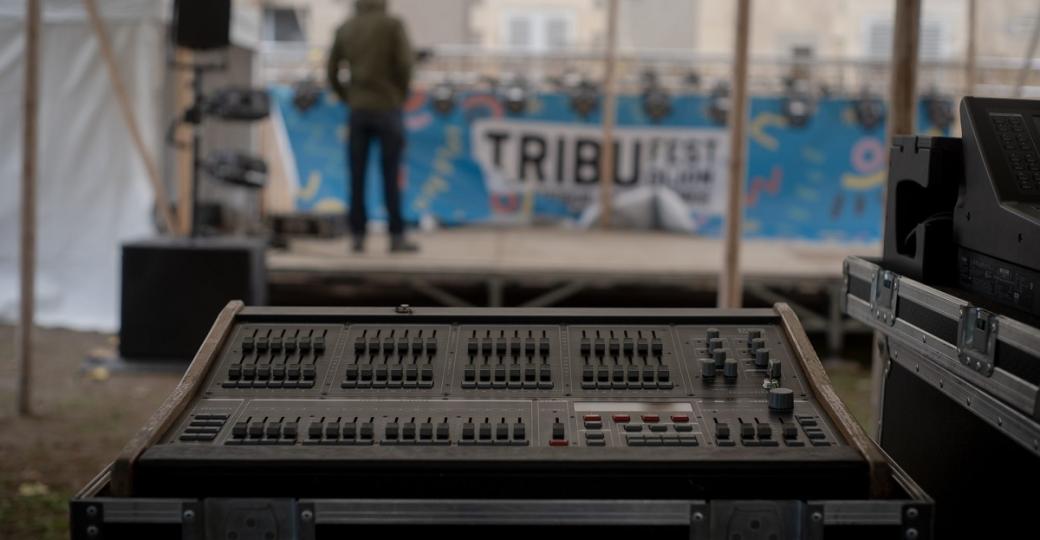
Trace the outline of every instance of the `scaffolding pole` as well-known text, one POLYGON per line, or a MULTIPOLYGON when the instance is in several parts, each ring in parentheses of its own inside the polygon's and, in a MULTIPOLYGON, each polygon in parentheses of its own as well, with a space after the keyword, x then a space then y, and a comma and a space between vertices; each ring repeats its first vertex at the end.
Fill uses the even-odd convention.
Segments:
POLYGON ((736 19, 734 56, 731 86, 732 96, 729 114, 729 161, 728 165, 729 179, 723 266, 718 289, 718 306, 722 308, 737 308, 742 306, 742 282, 739 257, 741 245, 744 201, 747 145, 746 129, 748 118, 748 98, 747 94, 751 0, 738 0, 736 19))
POLYGON ((605 60, 604 95, 603 112, 603 130, 600 160, 600 210, 599 223, 602 228, 610 228, 613 209, 613 193, 615 170, 614 133, 616 114, 616 89, 618 14, 618 0, 609 0, 607 23, 607 38, 605 60))

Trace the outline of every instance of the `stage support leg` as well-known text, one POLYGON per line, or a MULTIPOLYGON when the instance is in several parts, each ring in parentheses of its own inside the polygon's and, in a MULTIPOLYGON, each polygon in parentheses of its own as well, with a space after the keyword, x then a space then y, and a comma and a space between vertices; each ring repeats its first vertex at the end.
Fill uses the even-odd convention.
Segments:
POLYGON ((751 0, 738 0, 737 7, 734 56, 731 86, 732 90, 729 117, 729 139, 730 143, 728 200, 725 229, 723 270, 720 276, 718 291, 718 306, 722 308, 737 308, 742 306, 742 282, 739 259, 742 233, 744 190, 746 170, 748 97, 747 92, 751 0))
POLYGON ((1015 88, 1015 93, 1016 97, 1023 97, 1025 85, 1032 70, 1033 57, 1035 57, 1037 48, 1040 43, 1040 13, 1038 13, 1027 50, 1024 57, 1022 66, 1019 72, 1015 88))

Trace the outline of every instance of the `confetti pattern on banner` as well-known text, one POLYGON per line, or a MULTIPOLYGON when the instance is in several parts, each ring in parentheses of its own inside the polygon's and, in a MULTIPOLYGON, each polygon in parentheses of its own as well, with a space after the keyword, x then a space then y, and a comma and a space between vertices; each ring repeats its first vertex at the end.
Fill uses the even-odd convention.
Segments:
MULTIPOLYGON (((781 97, 755 97, 751 101, 746 190, 745 234, 754 237, 870 242, 880 240, 887 153, 884 146, 885 126, 883 122, 869 131, 856 124, 851 113, 853 100, 842 98, 821 99, 806 126, 791 127, 782 113, 781 97)), ((523 191, 503 192, 488 187, 498 185, 488 177, 475 155, 474 126, 484 119, 516 123, 519 128, 552 125, 580 127, 597 127, 602 119, 599 110, 584 118, 571 110, 568 95, 546 92, 532 97, 527 111, 519 116, 507 112, 496 97, 479 93, 460 93, 453 111, 445 115, 434 111, 425 92, 415 92, 405 107, 405 123, 408 135, 402 179, 405 218, 414 223, 426 214, 447 225, 490 222, 525 223, 535 220, 576 219, 580 211, 569 198, 529 183, 523 191)), ((350 204, 346 187, 346 107, 328 95, 313 108, 304 112, 293 107, 291 88, 275 86, 271 92, 285 125, 300 181, 297 206, 302 211, 344 211, 350 204)), ((670 116, 656 122, 645 116, 639 96, 625 95, 618 97, 618 129, 659 127, 670 133, 677 128, 724 130, 709 120, 705 95, 675 95, 670 116)), ((376 155, 371 160, 365 202, 373 219, 385 219, 376 155)), ((720 235, 723 216, 691 207, 691 215, 700 235, 720 235)), ((922 133, 939 134, 929 123, 923 107, 919 107, 918 124, 922 133)))

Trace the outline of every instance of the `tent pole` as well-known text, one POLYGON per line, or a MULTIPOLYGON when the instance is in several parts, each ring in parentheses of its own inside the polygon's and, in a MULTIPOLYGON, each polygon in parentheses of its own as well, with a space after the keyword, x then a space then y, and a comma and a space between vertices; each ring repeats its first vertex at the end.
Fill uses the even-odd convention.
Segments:
POLYGON ((975 91, 977 62, 977 43, 976 39, 977 23, 977 0, 967 0, 967 40, 965 64, 964 83, 965 87, 964 92, 965 95, 973 95, 975 91))
POLYGON ((163 226, 169 234, 175 234, 177 230, 175 219, 169 204, 167 192, 163 183, 155 160, 146 147, 144 140, 137 124, 136 117, 130 101, 129 95, 121 79, 109 39, 102 22, 95 0, 82 0, 98 41, 103 58, 124 119, 136 149, 145 166, 148 178, 154 190, 157 209, 163 226))
POLYGON ((917 80, 918 56, 921 10, 921 0, 895 0, 895 10, 890 81, 890 109, 888 123, 888 142, 894 135, 913 134, 915 130, 915 96, 917 80))
POLYGON ((739 258, 741 243, 745 186, 747 144, 746 129, 748 118, 748 98, 747 91, 751 0, 738 0, 736 18, 734 58, 731 83, 732 97, 729 115, 729 161, 728 166, 729 180, 725 232, 723 270, 720 275, 718 290, 718 306, 724 308, 739 308, 742 304, 742 283, 739 258))
POLYGON ((606 46, 603 115, 603 127, 602 144, 600 158, 600 227, 605 228, 610 228, 613 208, 613 188, 615 172, 614 139, 614 130, 616 118, 616 98, 618 11, 618 0, 610 0, 608 6, 607 29, 607 42, 606 46))
POLYGON ((21 202, 20 237, 20 308, 16 340, 19 373, 17 391, 17 408, 19 416, 29 416, 32 411, 32 341, 34 325, 36 232, 36 203, 37 149, 38 91, 40 51, 41 0, 27 0, 26 7, 25 77, 24 81, 21 202))

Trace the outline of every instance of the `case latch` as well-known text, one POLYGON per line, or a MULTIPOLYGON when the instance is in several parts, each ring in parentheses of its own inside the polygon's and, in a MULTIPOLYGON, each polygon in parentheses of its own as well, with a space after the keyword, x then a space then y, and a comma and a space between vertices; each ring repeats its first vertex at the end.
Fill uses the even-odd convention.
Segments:
POLYGON ((958 357, 961 363, 982 374, 989 376, 993 373, 999 322, 997 316, 993 313, 978 307, 966 306, 961 309, 958 334, 958 357))
POLYGON ((874 318, 889 326, 894 325, 898 301, 898 294, 899 276, 893 272, 878 268, 874 274, 871 286, 871 312, 874 318))

